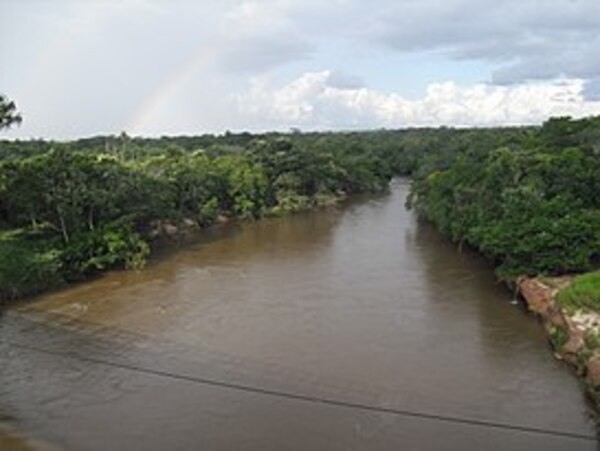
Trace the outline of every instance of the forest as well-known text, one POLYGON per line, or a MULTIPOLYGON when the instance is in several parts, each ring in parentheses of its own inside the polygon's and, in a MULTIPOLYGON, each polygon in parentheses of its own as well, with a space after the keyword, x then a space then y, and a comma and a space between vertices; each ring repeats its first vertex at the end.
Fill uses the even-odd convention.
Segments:
POLYGON ((481 252, 497 268, 498 277, 506 281, 522 274, 558 274, 587 272, 600 266, 600 143, 600 117, 580 119, 551 118, 541 126, 467 129, 440 128, 326 133, 231 133, 183 137, 141 138, 126 135, 93 137, 69 142, 0 140, 0 299, 7 300, 27 296, 111 269, 143 268, 156 242, 161 241, 165 223, 171 230, 202 229, 224 220, 251 220, 328 206, 355 194, 385 191, 394 176, 409 176, 414 181, 407 205, 438 227, 450 240, 481 252))
POLYGON ((213 138, 133 139, 123 136, 93 139, 69 143, 29 142, 4 141, 0 146, 1 161, 0 172, 0 293, 3 299, 17 298, 89 276, 111 268, 140 268, 146 263, 153 241, 161 237, 160 230, 207 227, 220 219, 254 220, 265 216, 280 215, 330 204, 356 193, 379 191, 385 189, 396 170, 392 165, 391 149, 384 146, 362 145, 341 135, 309 136, 299 139, 277 135, 249 137, 242 135, 213 138))
POLYGON ((554 275, 589 271, 600 264, 600 151, 600 117, 577 120, 562 118, 551 118, 540 128, 513 140, 507 135, 492 145, 487 145, 476 139, 448 154, 436 152, 424 157, 424 162, 415 174, 410 204, 454 241, 471 247, 484 254, 496 267, 500 278, 509 279, 521 274, 539 274, 554 275))

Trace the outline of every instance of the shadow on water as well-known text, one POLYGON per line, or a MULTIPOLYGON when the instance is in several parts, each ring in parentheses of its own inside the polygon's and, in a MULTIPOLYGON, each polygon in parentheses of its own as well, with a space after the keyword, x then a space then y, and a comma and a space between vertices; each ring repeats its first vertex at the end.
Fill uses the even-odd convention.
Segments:
MULTIPOLYGON (((554 358, 547 336, 542 325, 536 317, 528 313, 523 305, 515 300, 514 294, 502 283, 495 278, 493 268, 482 256, 467 248, 462 250, 438 233, 431 223, 419 222, 413 233, 406 234, 416 258, 420 259, 425 269, 427 295, 422 298, 434 309, 441 309, 445 314, 433 316, 441 320, 436 326, 442 328, 453 328, 450 318, 455 317, 454 324, 460 324, 461 329, 453 332, 452 341, 457 344, 456 348, 469 349, 478 353, 477 367, 471 369, 485 378, 494 379, 495 390, 502 396, 481 402, 495 402, 499 413, 503 410, 508 413, 526 400, 528 406, 534 406, 540 410, 552 409, 555 404, 572 407, 571 415, 583 417, 591 416, 590 407, 583 394, 583 383, 575 378, 571 368, 554 358), (465 323, 456 319, 473 314, 477 314, 477 321, 465 323), (570 400, 579 387, 580 405, 573 404, 570 400), (564 389, 570 386, 570 392, 564 389)), ((569 416, 568 411, 561 411, 562 418, 569 416)), ((561 420, 552 422, 555 427, 560 427, 561 420)))

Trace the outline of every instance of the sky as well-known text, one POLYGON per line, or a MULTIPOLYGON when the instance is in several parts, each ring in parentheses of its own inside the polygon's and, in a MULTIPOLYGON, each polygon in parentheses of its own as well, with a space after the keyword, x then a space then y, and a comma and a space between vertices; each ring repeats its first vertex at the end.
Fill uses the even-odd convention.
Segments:
POLYGON ((0 0, 0 92, 15 101, 24 118, 22 125, 1 133, 6 137, 69 139, 100 134, 165 135, 277 130, 335 130, 437 126, 481 126, 539 124, 551 116, 583 116, 600 114, 600 0, 143 0, 0 0))

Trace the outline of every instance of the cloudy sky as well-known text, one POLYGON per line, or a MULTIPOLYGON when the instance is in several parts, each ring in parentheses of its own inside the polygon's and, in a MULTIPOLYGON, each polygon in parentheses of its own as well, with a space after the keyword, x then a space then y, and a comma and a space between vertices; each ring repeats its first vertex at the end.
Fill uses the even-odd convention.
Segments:
POLYGON ((482 125, 539 123, 551 115, 600 115, 600 0, 135 0, 0 0, 0 91, 16 101, 24 117, 23 125, 6 133, 9 137, 68 138, 125 131, 135 135, 151 135, 249 130, 334 129, 394 128, 431 125, 482 125))

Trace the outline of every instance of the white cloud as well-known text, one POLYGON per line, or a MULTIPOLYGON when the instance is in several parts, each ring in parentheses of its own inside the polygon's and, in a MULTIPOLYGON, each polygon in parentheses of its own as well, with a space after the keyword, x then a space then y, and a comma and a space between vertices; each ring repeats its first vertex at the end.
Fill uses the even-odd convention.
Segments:
POLYGON ((431 83, 422 99, 409 100, 395 93, 388 93, 361 87, 340 87, 332 83, 333 73, 329 71, 307 72, 284 87, 274 87, 269 77, 258 77, 253 80, 247 93, 237 96, 236 100, 240 113, 267 123, 272 127, 280 128, 299 126, 311 129, 385 127, 428 126, 442 125, 469 126, 539 123, 551 116, 600 114, 600 102, 586 101, 583 97, 584 81, 577 79, 530 83, 511 86, 496 86, 481 84, 463 88, 453 82, 431 83))
POLYGON ((257 130, 297 125, 327 128, 451 124, 483 124, 544 121, 551 113, 580 115, 596 112, 600 93, 600 8, 599 0, 279 0, 176 0, 0 0, 0 60, 7 69, 0 71, 0 90, 14 99, 25 117, 22 126, 8 132, 10 136, 74 137, 98 133, 117 132, 125 128, 147 134, 214 131, 249 128, 257 130), (275 82, 302 73, 306 74, 284 87, 275 82), (455 83, 433 83, 425 93, 422 86, 429 81, 451 80, 455 83), (471 80, 482 80, 490 83, 464 87, 471 80), (322 67, 334 67, 335 72, 315 72, 322 67), (411 96, 412 101, 399 95, 394 89, 411 96))

